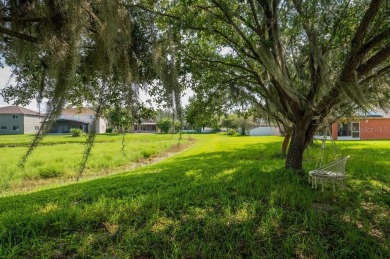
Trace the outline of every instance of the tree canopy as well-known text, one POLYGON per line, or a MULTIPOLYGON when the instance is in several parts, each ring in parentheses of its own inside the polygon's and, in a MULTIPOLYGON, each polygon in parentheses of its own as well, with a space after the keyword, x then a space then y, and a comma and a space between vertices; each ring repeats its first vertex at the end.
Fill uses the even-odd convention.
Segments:
POLYGON ((169 9, 170 19, 183 34, 182 41, 187 60, 198 72, 194 74, 196 80, 203 81, 203 75, 211 70, 218 75, 214 79, 217 85, 220 81, 234 93, 251 102, 270 116, 284 125, 292 129, 293 133, 286 161, 286 168, 301 169, 303 152, 312 139, 317 128, 333 112, 346 103, 354 103, 365 108, 370 104, 389 106, 390 38, 390 23, 388 11, 384 0, 336 1, 304 1, 300 0, 286 1, 279 0, 249 1, 201 0, 203 1, 181 1, 169 9))

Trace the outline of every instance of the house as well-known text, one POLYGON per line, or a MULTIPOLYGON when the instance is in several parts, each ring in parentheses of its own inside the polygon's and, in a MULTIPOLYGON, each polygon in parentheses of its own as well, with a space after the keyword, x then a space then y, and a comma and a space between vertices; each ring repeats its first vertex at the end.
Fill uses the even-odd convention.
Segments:
POLYGON ((9 106, 5 107, 0 107, 0 134, 32 134, 37 133, 40 128, 42 119, 45 117, 41 114, 32 110, 17 106, 9 106))
MULTIPOLYGON (((61 114, 55 122, 52 127, 49 133, 69 133, 71 128, 77 128, 81 129, 86 133, 91 132, 91 128, 96 115, 95 111, 91 109, 86 107, 80 108, 72 108, 63 110, 61 114)), ((96 133, 105 133, 107 126, 107 120, 104 118, 100 118, 97 122, 96 129, 96 133)))
POLYGON ((386 139, 390 139, 390 114, 387 113, 381 110, 371 111, 365 114, 359 112, 356 117, 352 118, 344 118, 340 119, 336 122, 331 125, 331 134, 333 139, 338 140, 363 140, 386 139))
POLYGON ((361 140, 386 139, 390 139, 390 117, 361 117, 359 118, 351 119, 337 122, 332 124, 332 138, 340 140, 361 140))
POLYGON ((255 125, 249 130, 249 135, 252 136, 279 136, 281 135, 280 131, 278 127, 266 121, 259 119, 261 120, 257 120, 255 125))
POLYGON ((156 133, 158 132, 157 127, 157 123, 152 119, 148 119, 150 120, 145 120, 140 123, 142 124, 134 124, 134 128, 133 129, 135 133, 156 133))

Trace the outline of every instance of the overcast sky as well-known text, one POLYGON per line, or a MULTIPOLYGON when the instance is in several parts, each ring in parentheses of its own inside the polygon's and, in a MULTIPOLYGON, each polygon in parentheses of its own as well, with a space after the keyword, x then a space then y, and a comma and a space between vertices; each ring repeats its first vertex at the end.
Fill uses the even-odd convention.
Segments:
MULTIPOLYGON (((5 87, 9 81, 11 74, 10 68, 6 66, 4 68, 0 68, 0 89, 6 88, 5 87)), ((30 109, 37 111, 37 103, 34 101, 27 106, 24 107, 30 109)), ((9 105, 14 105, 11 103, 6 103, 1 95, 0 96, 0 107, 8 106, 9 105)))
MULTIPOLYGON (((0 89, 3 89, 6 85, 9 79, 10 75, 10 73, 9 68, 5 67, 7 68, 0 68, 0 89)), ((4 100, 2 96, 0 94, 0 107, 7 106, 8 104, 4 102, 4 100)))

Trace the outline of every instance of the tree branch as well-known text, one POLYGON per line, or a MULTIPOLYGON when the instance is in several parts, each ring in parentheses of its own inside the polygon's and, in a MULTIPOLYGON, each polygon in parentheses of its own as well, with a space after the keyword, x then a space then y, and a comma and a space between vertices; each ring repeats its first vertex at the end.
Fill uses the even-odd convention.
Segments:
POLYGON ((239 34, 242 39, 246 44, 248 48, 253 54, 255 56, 259 58, 258 54, 254 47, 252 43, 247 37, 245 34, 237 25, 233 20, 231 16, 227 13, 223 6, 217 1, 213 0, 212 2, 221 10, 224 15, 225 19, 226 18, 225 22, 226 22, 232 26, 235 31, 239 34))
POLYGON ((180 17, 174 15, 161 12, 149 9, 149 8, 144 5, 140 4, 127 4, 123 2, 120 2, 118 3, 129 9, 133 8, 137 8, 145 11, 151 13, 161 16, 171 18, 171 19, 180 20, 180 17))
POLYGON ((223 65, 230 67, 238 68, 242 70, 246 71, 252 74, 256 75, 256 72, 249 69, 241 65, 231 63, 218 60, 213 60, 202 58, 197 58, 189 56, 194 60, 197 60, 209 63, 215 63, 223 65))
MULTIPOLYGON (((351 48, 349 56, 342 69, 338 82, 336 82, 334 86, 322 100, 321 100, 317 106, 319 114, 325 113, 335 105, 340 102, 340 93, 345 84, 349 84, 353 80, 354 74, 357 68, 364 57, 364 54, 358 54, 361 49, 369 27, 372 22, 377 14, 380 6, 384 0, 372 0, 359 25, 351 42, 351 48)), ((366 66, 360 66, 361 71, 362 75, 370 71, 375 65, 379 64, 378 60, 380 59, 376 54, 364 64, 366 66)), ((386 53, 386 48, 382 50, 386 53)))
POLYGON ((37 39, 39 38, 25 34, 12 30, 2 27, 0 27, 0 32, 1 34, 5 34, 9 36, 17 38, 34 43, 35 43, 39 40, 37 39))
POLYGON ((353 78, 353 74, 357 67, 363 59, 365 53, 360 53, 362 46, 370 25, 373 21, 378 12, 379 8, 383 1, 384 0, 372 0, 359 25, 351 42, 351 49, 349 55, 349 57, 342 70, 340 78, 342 82, 347 83, 353 78))
POLYGON ((369 27, 374 19, 383 1, 384 0, 371 0, 371 2, 368 9, 365 13, 355 33, 354 37, 351 42, 353 52, 354 51, 358 51, 362 45, 368 31, 369 27))
POLYGON ((359 80, 359 85, 363 85, 368 83, 372 80, 376 78, 386 74, 390 72, 390 65, 389 65, 387 66, 386 66, 375 73, 360 81, 359 80))
POLYGON ((49 19, 48 17, 0 17, 0 22, 40 22, 49 19))
POLYGON ((371 50, 373 48, 377 46, 384 40, 388 39, 390 36, 390 27, 384 31, 377 35, 369 41, 362 46, 359 52, 359 54, 364 54, 371 50))
POLYGON ((389 44, 379 51, 373 56, 364 63, 360 65, 357 69, 358 77, 361 77, 365 75, 382 62, 386 60, 390 57, 390 44, 389 44))

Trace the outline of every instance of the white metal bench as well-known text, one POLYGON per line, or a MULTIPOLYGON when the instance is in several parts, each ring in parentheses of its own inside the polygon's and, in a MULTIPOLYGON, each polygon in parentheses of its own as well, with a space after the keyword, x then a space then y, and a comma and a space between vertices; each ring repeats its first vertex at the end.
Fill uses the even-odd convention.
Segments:
POLYGON ((345 187, 345 181, 346 177, 345 170, 346 163, 349 157, 349 156, 340 159, 332 162, 326 165, 315 170, 309 171, 309 183, 311 183, 313 188, 317 189, 317 184, 320 183, 322 187, 322 191, 324 190, 324 186, 327 182, 331 183, 333 187, 333 191, 337 190, 336 189, 336 185, 340 185, 340 189, 345 187))

